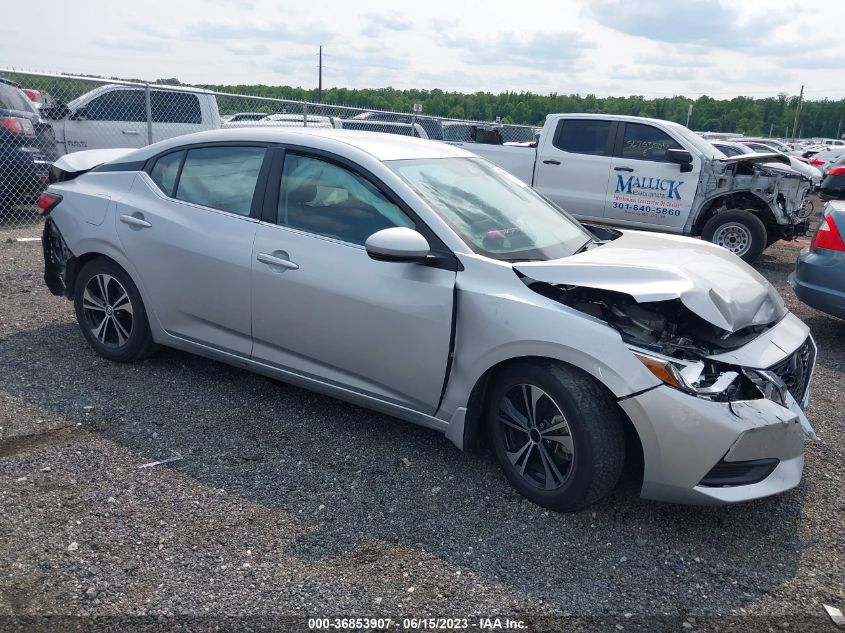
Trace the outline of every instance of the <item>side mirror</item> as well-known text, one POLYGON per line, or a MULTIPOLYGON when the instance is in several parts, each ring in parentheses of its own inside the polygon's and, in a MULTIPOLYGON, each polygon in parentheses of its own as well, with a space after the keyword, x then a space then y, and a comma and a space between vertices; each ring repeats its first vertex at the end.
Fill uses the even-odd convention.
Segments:
POLYGON ((424 259, 430 253, 430 247, 426 239, 418 232, 412 229, 403 227, 395 227, 381 230, 371 235, 365 242, 366 251, 371 258, 379 261, 412 262, 424 259))
POLYGON ((86 108, 82 107, 76 110, 72 111, 69 118, 72 120, 87 120, 87 112, 86 108))
POLYGON ((679 164, 681 168, 680 172, 691 172, 693 159, 691 154, 688 150, 678 149, 666 149, 666 158, 667 162, 679 164))

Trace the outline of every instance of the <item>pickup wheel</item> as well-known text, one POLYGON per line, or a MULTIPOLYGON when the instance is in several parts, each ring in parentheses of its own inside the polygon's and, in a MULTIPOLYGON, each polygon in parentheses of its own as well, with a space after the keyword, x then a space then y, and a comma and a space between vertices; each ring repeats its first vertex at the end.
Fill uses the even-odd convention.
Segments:
POLYGON ((752 211, 744 210, 729 210, 715 215, 706 222, 702 230, 702 238, 727 249, 749 263, 754 262, 767 246, 768 239, 766 227, 760 219, 752 211))
POLYGON ((555 511, 572 511, 588 505, 607 495, 617 484, 623 467, 625 452, 624 432, 621 414, 615 401, 602 385, 580 370, 552 361, 522 362, 507 367, 496 376, 489 392, 486 420, 496 456, 508 480, 515 489, 534 503, 555 511))

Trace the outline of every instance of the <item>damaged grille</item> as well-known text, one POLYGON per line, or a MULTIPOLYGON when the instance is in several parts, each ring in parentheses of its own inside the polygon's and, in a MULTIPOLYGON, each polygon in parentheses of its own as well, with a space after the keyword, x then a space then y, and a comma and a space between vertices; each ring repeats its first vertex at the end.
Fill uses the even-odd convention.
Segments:
POLYGON ((770 368, 771 372, 775 373, 784 383, 787 387, 789 392, 798 403, 803 403, 807 392, 815 361, 816 350, 812 340, 809 336, 800 348, 784 360, 770 368))

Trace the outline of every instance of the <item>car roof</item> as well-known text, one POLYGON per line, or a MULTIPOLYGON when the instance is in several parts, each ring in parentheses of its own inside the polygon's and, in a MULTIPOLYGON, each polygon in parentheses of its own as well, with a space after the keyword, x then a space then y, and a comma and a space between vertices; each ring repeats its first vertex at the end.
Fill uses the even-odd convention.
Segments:
POLYGON ((474 157, 475 155, 458 147, 441 142, 400 135, 376 132, 325 128, 241 127, 206 131, 177 137, 149 145, 121 159, 123 161, 134 161, 145 160, 169 149, 191 144, 224 142, 229 143, 240 141, 303 145, 317 149, 343 151, 353 148, 364 152, 381 161, 432 158, 474 157))

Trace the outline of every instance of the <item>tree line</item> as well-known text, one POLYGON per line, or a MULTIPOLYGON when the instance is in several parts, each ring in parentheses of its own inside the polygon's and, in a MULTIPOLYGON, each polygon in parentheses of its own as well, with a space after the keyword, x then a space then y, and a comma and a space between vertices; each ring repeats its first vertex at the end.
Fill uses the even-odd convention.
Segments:
MULTIPOLYGON (((723 132, 757 136, 791 137, 798 97, 783 93, 767 98, 736 97, 722 100, 704 95, 694 100, 683 96, 648 99, 643 96, 599 97, 592 94, 540 94, 510 91, 495 94, 488 92, 463 93, 440 90, 398 89, 389 87, 376 89, 329 88, 322 93, 322 103, 327 104, 410 113, 415 103, 423 104, 423 115, 494 122, 497 117, 504 123, 541 126, 547 114, 565 112, 632 115, 664 119, 686 124, 689 105, 693 106, 689 127, 698 131, 723 132)), ((845 99, 803 101, 798 137, 838 137, 845 133, 845 99)), ((198 87, 226 93, 315 102, 320 99, 317 90, 298 87, 255 84, 229 85, 205 84, 198 87)), ((28 87, 43 88, 65 101, 90 90, 94 86, 85 81, 9 74, 8 78, 28 87)), ((225 109, 275 109, 268 104, 232 99, 225 109)), ((182 85, 177 78, 157 79, 158 84, 182 85)), ((110 78, 95 77, 104 82, 110 78)))
MULTIPOLYGON (((491 121, 499 117, 503 123, 541 125, 548 113, 575 112, 630 115, 659 118, 686 124, 689 105, 693 106, 689 127, 697 131, 733 132, 751 136, 766 136, 787 137, 791 135, 799 97, 783 93, 765 98, 737 97, 722 100, 703 95, 695 100, 681 96, 648 99, 643 96, 611 97, 598 97, 592 94, 556 94, 542 95, 529 92, 504 92, 497 94, 486 92, 466 93, 415 89, 401 90, 388 87, 379 89, 331 88, 323 92, 322 103, 411 113, 414 102, 422 104, 424 114, 439 117, 491 121)), ((799 137, 836 137, 845 132, 845 99, 836 100, 803 101, 799 137)), ((245 85, 205 85, 207 89, 251 95, 311 101, 318 101, 318 91, 287 86, 245 85)))

